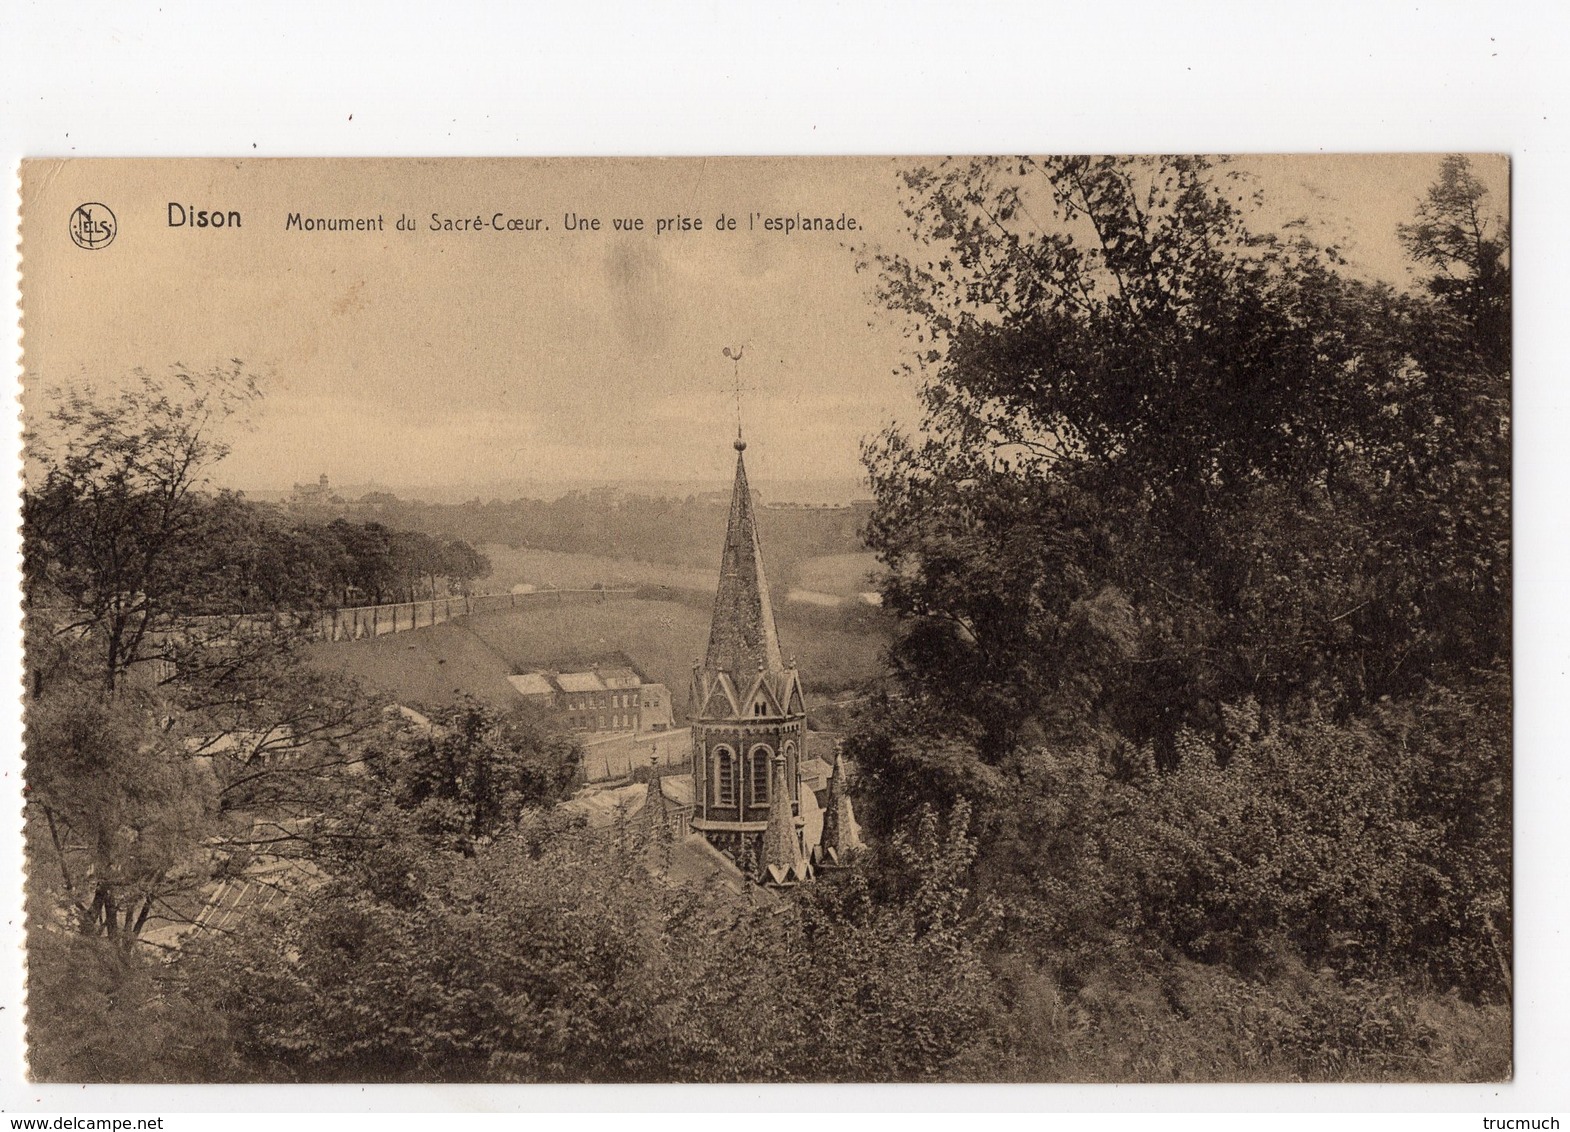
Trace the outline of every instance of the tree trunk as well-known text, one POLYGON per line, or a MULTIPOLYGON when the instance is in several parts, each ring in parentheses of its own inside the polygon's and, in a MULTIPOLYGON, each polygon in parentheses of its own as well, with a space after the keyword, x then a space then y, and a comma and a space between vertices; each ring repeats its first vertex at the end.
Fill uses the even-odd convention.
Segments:
POLYGON ((100 885, 99 892, 101 899, 100 904, 103 914, 103 921, 106 937, 113 942, 118 942, 119 934, 118 908, 113 894, 106 888, 100 885))

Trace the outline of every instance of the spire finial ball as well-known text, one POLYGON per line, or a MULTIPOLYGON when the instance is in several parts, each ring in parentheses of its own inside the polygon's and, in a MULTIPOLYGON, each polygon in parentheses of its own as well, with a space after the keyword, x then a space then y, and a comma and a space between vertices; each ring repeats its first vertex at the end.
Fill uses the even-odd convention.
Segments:
POLYGON ((746 442, 739 437, 732 443, 735 450, 739 452, 743 452, 747 446, 746 442))

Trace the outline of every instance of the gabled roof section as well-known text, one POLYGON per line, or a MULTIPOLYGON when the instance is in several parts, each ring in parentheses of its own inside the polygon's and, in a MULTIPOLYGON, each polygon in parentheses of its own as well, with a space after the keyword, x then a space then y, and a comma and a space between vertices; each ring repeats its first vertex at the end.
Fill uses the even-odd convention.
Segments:
POLYGON ((536 672, 517 675, 508 675, 507 680, 521 694, 527 696, 551 696, 555 694, 555 689, 550 680, 545 674, 536 672))
POLYGON ((558 675, 556 681, 564 692, 575 693, 599 692, 606 690, 606 686, 601 680, 598 674, 592 671, 584 672, 565 672, 558 675))
POLYGON ((766 705, 767 715, 774 716, 784 714, 782 701, 775 688, 774 681, 768 673, 759 673, 754 678, 745 696, 738 696, 738 704, 744 717, 753 714, 750 706, 761 698, 766 705))
POLYGON ((607 689, 619 689, 638 688, 642 679, 631 667, 619 666, 599 669, 597 673, 607 689))
POLYGON ((741 716, 740 700, 727 674, 720 672, 714 677, 698 713, 700 718, 715 719, 731 719, 741 716))
POLYGON ((805 714, 806 708, 803 694, 801 688, 799 675, 794 665, 787 674, 785 685, 784 702, 783 707, 786 714, 805 714))
POLYGON ((735 478, 705 666, 711 670, 730 673, 737 685, 747 685, 757 671, 784 672, 784 668, 742 452, 743 442, 737 441, 738 453, 735 478))

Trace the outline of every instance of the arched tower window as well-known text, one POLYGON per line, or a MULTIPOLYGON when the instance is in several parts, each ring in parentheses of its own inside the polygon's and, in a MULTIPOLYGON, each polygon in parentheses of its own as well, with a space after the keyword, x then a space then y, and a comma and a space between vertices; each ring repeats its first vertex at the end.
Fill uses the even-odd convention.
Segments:
POLYGON ((716 784, 716 804, 722 806, 731 806, 736 804, 736 772, 734 755, 728 748, 720 747, 715 750, 716 784))
POLYGON ((750 775, 751 799, 754 804, 763 804, 768 802, 772 759, 772 751, 767 747, 761 745, 753 748, 750 754, 750 775))

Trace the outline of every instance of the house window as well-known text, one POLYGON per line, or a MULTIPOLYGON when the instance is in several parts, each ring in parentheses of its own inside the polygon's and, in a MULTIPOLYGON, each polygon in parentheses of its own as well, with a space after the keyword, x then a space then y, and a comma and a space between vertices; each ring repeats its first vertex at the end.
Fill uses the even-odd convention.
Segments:
POLYGON ((766 710, 766 706, 764 702, 760 701, 755 704, 754 711, 755 715, 760 717, 765 715, 766 710))
POLYGON ((735 770, 733 754, 728 748, 717 748, 715 761, 716 769, 716 804, 722 806, 735 805, 735 770))
POLYGON ((751 799, 754 804, 765 804, 769 799, 769 784, 772 753, 768 747, 759 746, 752 749, 750 756, 750 771, 751 799))

